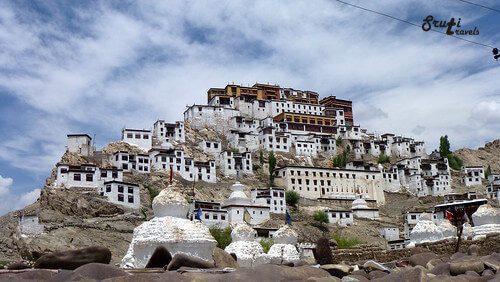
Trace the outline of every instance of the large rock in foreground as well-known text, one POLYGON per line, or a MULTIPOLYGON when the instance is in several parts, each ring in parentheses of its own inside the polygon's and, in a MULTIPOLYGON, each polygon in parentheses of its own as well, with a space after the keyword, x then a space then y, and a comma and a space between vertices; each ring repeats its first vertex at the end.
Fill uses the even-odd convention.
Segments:
POLYGON ((34 264, 34 268, 45 269, 62 269, 73 270, 83 265, 90 263, 97 263, 108 264, 111 260, 111 253, 109 249, 102 247, 96 247, 91 247, 77 250, 61 251, 51 253, 43 256, 38 259, 34 264))

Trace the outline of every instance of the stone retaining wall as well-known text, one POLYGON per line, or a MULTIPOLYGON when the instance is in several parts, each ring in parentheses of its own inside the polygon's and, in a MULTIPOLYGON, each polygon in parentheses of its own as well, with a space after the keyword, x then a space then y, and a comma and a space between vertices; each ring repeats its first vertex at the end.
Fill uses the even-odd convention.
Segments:
MULTIPOLYGON (((374 248, 369 248, 341 249, 332 251, 335 262, 336 263, 343 261, 347 263, 354 263, 358 261, 373 260, 380 262, 389 262, 402 259, 409 257, 414 254, 427 251, 431 251, 437 254, 452 254, 455 252, 456 240, 445 240, 437 242, 417 244, 416 248, 395 250, 385 250, 374 248)), ((469 246, 473 244, 478 245, 479 255, 487 255, 500 250, 500 234, 493 234, 486 237, 486 239, 473 241, 471 240, 462 240, 461 242, 459 251, 466 253, 469 246)))

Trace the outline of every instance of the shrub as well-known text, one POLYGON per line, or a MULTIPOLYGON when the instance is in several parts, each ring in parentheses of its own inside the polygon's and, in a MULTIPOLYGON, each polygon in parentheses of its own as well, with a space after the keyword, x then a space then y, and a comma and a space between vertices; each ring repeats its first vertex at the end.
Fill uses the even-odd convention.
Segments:
POLYGON ((145 186, 148 191, 148 192, 150 199, 150 207, 152 207, 152 203, 154 198, 159 194, 159 191, 152 187, 148 185, 145 185, 145 186))
POLYGON ((337 243, 337 248, 340 249, 348 249, 354 247, 354 246, 362 243, 363 242, 355 238, 347 238, 342 236, 338 233, 334 233, 333 232, 332 237, 337 243))
POLYGON ((390 161, 390 157, 384 154, 380 154, 382 155, 379 155, 377 161, 379 164, 383 164, 391 162, 390 161))
POLYGON ((287 205, 292 206, 297 206, 298 202, 299 204, 300 197, 298 193, 294 191, 287 191, 285 195, 286 203, 287 205))
POLYGON ((447 156, 449 164, 449 165, 452 169, 457 170, 461 170, 461 169, 463 165, 463 161, 458 157, 452 153, 451 153, 447 156))
POLYGON ((313 217, 314 220, 320 223, 329 223, 329 221, 327 213, 323 211, 319 210, 314 212, 313 217))
POLYGON ((347 163, 347 151, 345 151, 341 154, 338 154, 332 161, 333 168, 334 167, 345 167, 347 163))
POLYGON ((264 238, 260 240, 261 247, 262 245, 264 252, 264 253, 268 253, 269 250, 274 243, 273 239, 271 238, 264 238))
POLYGON ((489 164, 487 168, 485 171, 485 177, 486 179, 492 174, 491 167, 489 164))
POLYGON ((276 165, 276 158, 273 151, 271 151, 268 156, 269 172, 270 182, 270 186, 273 186, 274 184, 274 172, 276 165))
POLYGON ((217 242, 217 247, 224 249, 232 242, 231 235, 231 228, 228 227, 223 229, 218 227, 210 227, 210 230, 209 228, 211 234, 217 242))
POLYGON ((336 145, 337 147, 341 147, 343 144, 342 138, 339 136, 336 140, 336 145))
POLYGON ((318 240, 316 244, 316 248, 314 252, 314 256, 316 260, 320 265, 331 264, 333 263, 333 257, 332 252, 330 248, 330 241, 327 237, 323 237, 319 239, 318 240))

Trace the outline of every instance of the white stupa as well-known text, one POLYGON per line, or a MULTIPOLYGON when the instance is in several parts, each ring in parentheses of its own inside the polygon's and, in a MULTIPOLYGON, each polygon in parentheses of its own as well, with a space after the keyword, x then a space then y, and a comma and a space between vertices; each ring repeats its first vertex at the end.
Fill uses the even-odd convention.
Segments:
POLYGON ((442 219, 437 226, 442 233, 443 237, 443 239, 449 239, 456 238, 457 236, 457 229, 455 226, 451 224, 449 220, 445 219, 442 219))
POLYGON ((410 244, 414 244, 418 243, 439 241, 443 239, 443 233, 439 227, 431 220, 431 215, 427 214, 428 213, 423 213, 420 217, 420 219, 410 233, 410 244))
POLYGON ((368 207, 367 201, 361 197, 363 196, 361 196, 357 198, 352 202, 352 211, 354 216, 360 218, 374 219, 378 219, 379 217, 379 209, 377 208, 372 208, 368 207))
POLYGON ((479 207, 476 212, 472 214, 472 221, 474 225, 473 230, 473 239, 485 238, 487 234, 496 233, 500 233, 500 209, 492 206, 488 204, 484 204, 479 207))
POLYGON ((295 262, 300 259, 300 255, 296 247, 298 236, 296 232, 289 226, 285 225, 276 231, 273 236, 274 242, 270 249, 268 253, 269 257, 278 258, 283 262, 295 262))
POLYGON ((255 230, 246 223, 242 223, 237 225, 232 231, 231 234, 232 242, 225 249, 226 252, 231 253, 235 253, 237 257, 237 261, 240 266, 245 267, 251 267, 257 257, 263 253, 263 249, 260 243, 256 242, 257 234, 255 230))
POLYGON ((216 242, 210 233, 208 227, 199 221, 191 221, 186 218, 189 208, 187 200, 178 192, 175 191, 170 187, 163 189, 153 201, 153 210, 156 217, 144 223, 134 229, 133 238, 126 255, 122 258, 121 267, 126 268, 140 268, 146 265, 156 247, 163 245, 173 256, 177 253, 183 253, 211 261, 216 242))

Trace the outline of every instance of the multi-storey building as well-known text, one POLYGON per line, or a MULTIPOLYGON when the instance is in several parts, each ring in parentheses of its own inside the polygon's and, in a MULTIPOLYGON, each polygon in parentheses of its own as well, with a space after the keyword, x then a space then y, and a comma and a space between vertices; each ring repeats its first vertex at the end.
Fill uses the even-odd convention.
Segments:
POLYGON ((68 152, 77 153, 84 156, 91 156, 95 150, 92 143, 92 138, 87 134, 68 134, 67 137, 67 150, 68 152))
POLYGON ((132 129, 124 128, 122 131, 122 141, 136 146, 140 148, 145 151, 151 150, 152 146, 152 132, 151 130, 139 129, 132 129))
POLYGON ((345 116, 345 123, 350 126, 354 125, 354 122, 352 106, 352 101, 347 100, 337 99, 336 96, 329 96, 325 98, 318 102, 326 108, 341 109, 342 109, 345 116))
POLYGON ((180 121, 173 123, 168 123, 163 120, 157 120, 153 126, 153 134, 156 139, 162 143, 172 143, 173 141, 178 142, 185 142, 185 133, 184 122, 180 121))
POLYGON ((462 181, 465 185, 466 186, 481 185, 482 183, 482 179, 485 178, 484 170, 484 166, 463 166, 462 169, 463 176, 462 181))

